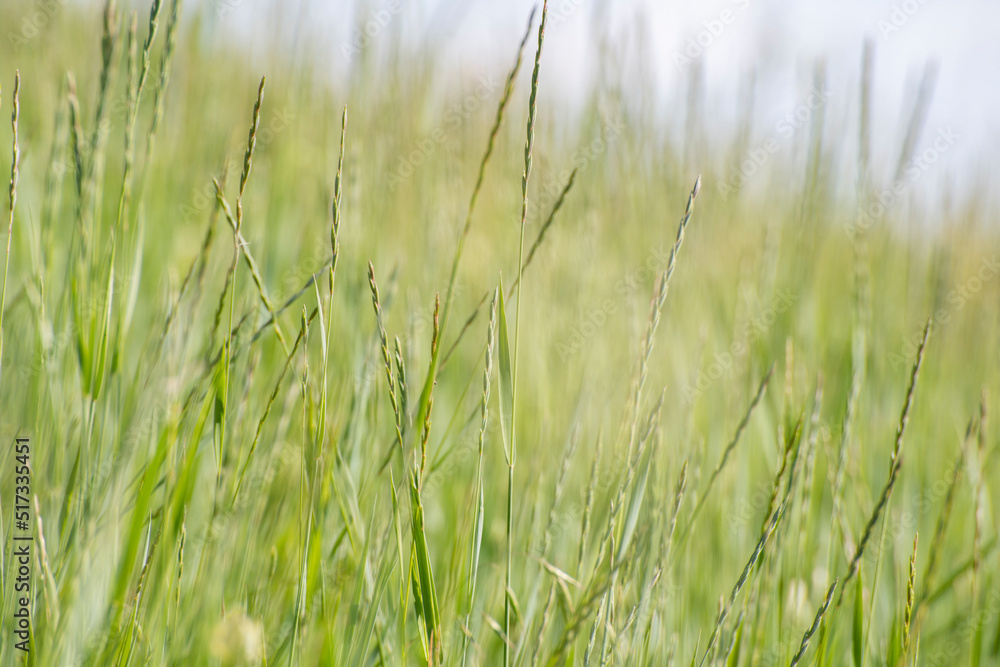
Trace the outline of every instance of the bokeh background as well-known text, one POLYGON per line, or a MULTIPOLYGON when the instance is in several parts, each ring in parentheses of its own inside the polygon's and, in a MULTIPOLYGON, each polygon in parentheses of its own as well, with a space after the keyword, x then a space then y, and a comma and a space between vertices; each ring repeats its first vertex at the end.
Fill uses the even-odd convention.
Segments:
MULTIPOLYGON (((592 627, 603 659, 620 664, 686 664, 699 655, 772 510, 771 489, 789 489, 789 511, 719 636, 717 662, 788 665, 835 577, 843 578, 883 491, 903 405, 913 396, 901 474, 862 564, 862 585, 832 607, 808 654, 811 664, 852 664, 860 598, 868 665, 898 658, 915 533, 921 664, 980 664, 998 660, 997 441, 989 418, 1000 408, 1000 264, 996 190, 1000 107, 1000 6, 983 2, 608 2, 568 0, 549 4, 525 234, 526 247, 543 236, 507 314, 520 299, 518 455, 510 541, 505 521, 508 490, 494 384, 483 457, 485 512, 477 595, 467 589, 479 450, 481 385, 490 293, 517 273, 521 191, 534 31, 501 124, 457 275, 454 310, 442 341, 450 356, 437 377, 423 491, 427 536, 439 594, 444 663, 458 663, 467 636, 476 664, 500 664, 505 599, 518 605, 510 640, 520 663, 582 664, 592 627), (645 365, 651 306, 693 184, 702 184, 645 365), (914 395, 907 387, 926 322, 933 330, 914 395), (516 562, 509 593, 503 569, 509 543, 516 562), (771 380, 746 422, 743 417, 769 371, 771 380), (552 212, 575 169, 575 180, 554 218, 552 212), (636 459, 632 429, 645 437, 636 459)), ((164 3, 133 139, 125 141, 130 108, 126 35, 133 11, 140 54, 150 3, 116 3, 114 75, 102 86, 103 3, 17 0, 0 2, 0 118, 8 118, 15 67, 20 71, 19 178, 3 324, 0 437, 29 432, 37 444, 33 475, 48 553, 36 563, 45 578, 35 602, 38 664, 292 664, 421 664, 425 655, 403 564, 411 547, 405 494, 400 541, 389 485, 406 478, 399 462, 381 467, 396 438, 368 273, 371 261, 390 349, 397 337, 410 388, 409 421, 429 362, 435 293, 442 298, 498 103, 533 6, 531 2, 267 2, 260 0, 184 0, 166 89, 160 86, 170 2, 164 3), (241 263, 231 282, 233 239, 211 179, 234 203, 260 76, 268 76, 241 227, 261 283, 241 263), (279 326, 293 340, 303 312, 322 306, 328 320, 291 359, 269 322, 259 292, 280 306, 279 326), (331 211, 345 105, 348 110, 336 292, 328 294, 331 211), (226 393, 219 389, 228 309, 237 320, 226 393), (128 151, 133 156, 132 200, 118 213, 128 151), (90 359, 102 339, 111 351, 104 366, 90 359), (248 491, 228 505, 243 470, 248 491), (157 98, 164 107, 155 135, 150 130, 157 98), (80 194, 88 177, 99 196, 80 194)), ((0 148, 13 142, 7 120, 0 124, 0 148)), ((14 481, 4 474, 0 494, 11 498, 14 481)))

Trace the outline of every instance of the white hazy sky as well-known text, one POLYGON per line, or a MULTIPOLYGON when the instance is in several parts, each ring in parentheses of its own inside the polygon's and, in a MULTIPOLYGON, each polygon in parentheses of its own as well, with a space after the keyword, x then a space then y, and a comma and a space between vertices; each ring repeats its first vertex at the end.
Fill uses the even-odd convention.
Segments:
MULTIPOLYGON (((862 42, 869 36, 875 45, 873 154, 883 157, 882 171, 891 170, 924 66, 931 59, 938 64, 937 83, 919 149, 928 145, 937 130, 950 127, 960 138, 934 167, 940 178, 952 181, 973 169, 980 176, 987 173, 1000 146, 1000 54, 1000 2, 968 0, 839 0, 708 0, 700 3, 662 0, 553 0, 549 5, 550 23, 546 36, 544 81, 551 99, 571 102, 583 92, 598 63, 597 35, 605 33, 619 49, 643 33, 647 51, 641 66, 655 85, 651 93, 668 116, 684 116, 673 111, 684 98, 686 77, 675 61, 688 42, 702 33, 708 121, 722 124, 736 119, 739 83, 751 68, 759 72, 754 124, 759 138, 802 99, 816 60, 826 61, 828 88, 833 94, 828 117, 849 119, 853 141, 862 42), (712 26, 717 34, 706 40, 712 26)), ((434 43, 447 54, 442 63, 470 76, 485 71, 506 71, 534 0, 286 0, 198 0, 214 36, 244 41, 250 31, 282 32, 295 46, 310 41, 321 44, 320 65, 343 72, 350 62, 344 51, 360 21, 389 17, 385 27, 377 27, 369 41, 375 47, 394 39, 434 43)), ((619 67, 627 78, 640 66, 633 53, 619 67)))

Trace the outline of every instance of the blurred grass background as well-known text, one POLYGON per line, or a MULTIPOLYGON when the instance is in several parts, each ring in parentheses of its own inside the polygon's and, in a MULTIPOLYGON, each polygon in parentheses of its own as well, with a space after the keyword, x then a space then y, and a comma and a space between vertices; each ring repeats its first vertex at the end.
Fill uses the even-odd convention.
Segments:
MULTIPOLYGON (((81 333, 73 306, 103 313, 109 232, 100 232, 87 289, 75 302, 71 294, 79 232, 66 72, 74 75, 84 137, 91 138, 100 85, 102 17, 98 7, 56 4, 37 37, 0 41, 4 118, 11 109, 14 67, 20 70, 19 179, 3 325, 2 436, 33 438, 33 487, 44 523, 47 563, 35 562, 34 645, 37 664, 398 663, 422 661, 410 591, 396 558, 389 474, 378 467, 395 439, 368 284, 367 261, 375 266, 389 338, 400 336, 414 405, 429 359, 435 291, 442 293, 505 77, 504 68, 442 80, 442 53, 391 46, 356 58, 347 77, 331 81, 308 60, 262 44, 238 48, 214 42, 204 7, 188 9, 180 26, 154 154, 144 161, 170 3, 165 2, 136 126, 136 178, 146 182, 127 214, 122 257, 114 276, 113 319, 118 320, 134 291, 134 312, 113 333, 113 355, 99 396, 87 391, 77 349, 81 333), (348 106, 339 260, 332 316, 325 430, 317 433, 322 337, 310 327, 307 368, 300 349, 282 382, 235 509, 225 497, 287 357, 271 329, 253 343, 241 334, 232 363, 226 439, 231 453, 219 472, 205 411, 213 398, 212 365, 226 327, 212 328, 232 256, 232 233, 218 211, 211 179, 226 174, 225 190, 233 204, 260 74, 268 76, 241 228, 274 303, 284 303, 316 273, 323 295, 342 108, 348 106), (303 530, 310 534, 304 594, 298 598, 303 530), (370 608, 377 608, 371 639, 351 633, 370 608), (204 276, 180 289, 189 266, 204 261, 204 276), (304 483, 306 451, 322 474, 304 483), (214 224, 214 241, 204 256, 206 230, 214 224)), ((622 428, 658 273, 663 272, 686 196, 700 173, 703 184, 657 333, 642 415, 665 393, 636 510, 642 537, 616 583, 607 660, 621 664, 686 662, 703 651, 718 610, 756 543, 786 436, 801 416, 810 486, 797 489, 776 548, 725 626, 718 660, 728 659, 738 616, 744 634, 733 664, 786 664, 865 527, 889 470, 892 442, 924 322, 935 320, 906 435, 905 462, 886 514, 888 521, 867 649, 872 664, 886 664, 899 635, 913 535, 919 530, 918 573, 923 573, 955 460, 964 466, 941 551, 936 593, 920 633, 918 664, 961 664, 976 660, 962 624, 979 619, 982 665, 999 660, 1000 604, 996 587, 996 441, 986 416, 997 411, 999 253, 990 182, 928 205, 917 194, 936 187, 932 170, 921 174, 860 234, 857 214, 892 184, 891 175, 864 173, 839 141, 858 126, 830 126, 821 104, 736 192, 720 187, 769 135, 711 127, 685 115, 687 136, 669 136, 650 105, 615 79, 610 65, 576 116, 555 104, 539 106, 526 238, 533 240, 573 167, 577 178, 523 281, 514 583, 517 659, 581 663, 596 609, 568 650, 556 650, 584 595, 571 584, 547 606, 545 560, 585 585, 599 575, 600 537, 625 469, 622 428), (774 378, 687 538, 651 585, 680 469, 688 462, 680 532, 765 373, 774 365, 774 378), (846 447, 843 505, 834 516, 832 490, 853 374, 861 392, 846 447), (595 529, 578 564, 582 514, 591 488, 595 529), (576 441, 564 485, 555 490, 568 443, 576 441), (646 616, 625 626, 629 609, 646 598, 646 616), (540 550, 550 520, 551 546, 540 550)), ((487 300, 438 377, 423 499, 449 665, 461 655, 487 300)), ((460 269, 446 350, 485 294, 515 273, 528 75, 522 70, 499 133, 460 269)), ((485 449, 485 530, 472 637, 476 664, 496 664, 503 645, 486 618, 503 618, 504 466, 494 402, 485 449)), ((126 12, 121 10, 107 117, 107 148, 94 229, 110 230, 116 219, 127 113, 126 12)), ((828 613, 827 639, 812 661, 848 665, 852 641, 850 601, 828 613)), ((259 326, 268 319, 244 264, 237 271, 235 313, 259 326)), ((294 340, 303 303, 312 311, 318 294, 310 287, 279 319, 294 340)), ((3 3, 0 33, 22 25, 27 3, 3 3)), ((5 576, 3 661, 12 660, 10 579, 5 576)), ((0 477, 5 535, 9 535, 13 476, 0 477)), ((148 6, 139 6, 138 37, 145 40, 148 6)), ((916 155, 934 144, 930 127, 915 145, 916 155)), ((864 584, 870 587, 876 561, 863 561, 864 584)), ((0 125, 0 146, 11 146, 11 126, 0 125)), ((13 447, 0 454, 4 471, 13 468, 13 447)), ((697 85, 685 111, 698 110, 697 85)), ((857 92, 832 90, 837 101, 857 92)))

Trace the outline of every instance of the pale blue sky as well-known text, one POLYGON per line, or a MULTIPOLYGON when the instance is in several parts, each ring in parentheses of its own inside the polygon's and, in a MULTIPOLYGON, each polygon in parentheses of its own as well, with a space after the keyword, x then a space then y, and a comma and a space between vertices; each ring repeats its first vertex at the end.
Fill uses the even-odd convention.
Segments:
MULTIPOLYGON (((960 138, 933 167, 939 178, 951 182, 962 175, 985 173, 1000 145, 1000 43, 995 34, 1000 22, 1000 3, 970 0, 917 0, 821 2, 817 0, 709 0, 702 2, 677 2, 670 0, 558 0, 551 2, 546 45, 545 89, 553 103, 571 102, 582 94, 598 63, 597 34, 608 34, 619 48, 643 35, 648 50, 641 64, 654 84, 649 94, 662 107, 664 117, 682 118, 682 113, 670 113, 684 100, 685 66, 677 62, 691 40, 702 39, 707 122, 725 125, 736 119, 739 83, 752 66, 759 72, 754 131, 761 137, 802 99, 817 58, 826 59, 829 88, 834 94, 827 113, 832 123, 856 121, 860 52, 866 35, 876 44, 873 146, 877 169, 891 172, 921 72, 931 58, 939 65, 937 83, 921 147, 940 129, 949 128, 960 138)), ((198 0, 214 17, 213 33, 246 42, 247 33, 262 29, 323 44, 319 63, 334 73, 346 71, 358 13, 381 23, 365 41, 376 48, 393 39, 434 43, 445 51, 444 65, 472 78, 484 71, 505 71, 534 1, 530 0, 371 0, 367 2, 308 0, 198 0)), ((633 77, 639 66, 633 53, 620 67, 622 77, 633 77)), ((853 143, 855 131, 852 125, 845 140, 853 143)))

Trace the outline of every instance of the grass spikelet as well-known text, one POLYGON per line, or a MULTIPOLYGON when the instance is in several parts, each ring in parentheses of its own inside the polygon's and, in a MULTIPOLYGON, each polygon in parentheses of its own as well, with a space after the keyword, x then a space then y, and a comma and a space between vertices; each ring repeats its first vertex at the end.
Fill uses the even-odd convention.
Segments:
MULTIPOLYGON (((173 59, 176 48, 178 26, 181 12, 182 0, 172 0, 167 21, 165 42, 161 57, 158 75, 153 92, 154 96, 152 117, 146 135, 146 148, 142 171, 140 176, 137 199, 141 208, 152 161, 155 152, 157 132, 161 123, 165 107, 166 94, 170 80, 173 59)), ((143 53, 143 69, 148 71, 150 58, 149 53, 158 23, 159 9, 159 2, 155 2, 155 7, 151 7, 149 30, 143 53)), ((134 125, 135 116, 131 121, 134 125)), ((139 215, 138 209, 136 215, 137 219, 139 215)), ((135 110, 137 115, 138 105, 135 110)), ((144 81, 140 85, 140 91, 144 81)))
MULTIPOLYGON (((144 384, 147 384, 158 361, 171 326, 179 311, 181 303, 189 287, 194 279, 196 299, 201 296, 204 277, 207 268, 208 256, 214 243, 214 230, 219 208, 213 207, 198 254, 191 262, 167 314, 165 322, 150 363, 147 377, 144 384)), ((221 317, 222 302, 213 320, 214 324, 208 339, 210 341, 214 340, 221 317)), ((224 186, 226 175, 225 171, 222 176, 222 185, 224 186)))
POLYGON ((670 517, 668 528, 664 535, 664 543, 661 552, 661 561, 668 562, 675 532, 677 520, 686 489, 688 464, 686 458, 682 465, 675 488, 673 506, 670 517))
MULTIPOLYGON (((67 103, 70 111, 71 145, 74 161, 75 182, 78 206, 82 206, 83 188, 86 167, 84 161, 83 153, 85 145, 81 120, 81 112, 77 95, 75 77, 69 71, 66 76, 67 88, 67 103)), ((80 228, 81 234, 85 240, 86 228, 80 228)), ((81 215, 78 210, 77 216, 81 215)))
MULTIPOLYGON (((486 168, 493 152, 506 107, 510 99, 515 81, 523 61, 523 54, 529 36, 535 13, 534 7, 529 16, 526 28, 518 48, 515 63, 508 74, 497 110, 493 126, 490 132, 485 152, 480 164, 475 185, 470 200, 465 221, 459 241, 459 247, 452 270, 452 277, 449 281, 449 288, 452 284, 457 270, 458 260, 461 254, 461 247, 471 227, 472 217, 485 174, 486 168)), ((445 305, 446 311, 451 302, 446 299, 445 305)), ((543 7, 543 22, 545 11, 543 7)))
POLYGON ((182 5, 182 0, 172 0, 166 31, 166 38, 161 61, 158 79, 155 90, 154 109, 149 131, 150 143, 155 134, 163 115, 166 90, 170 78, 172 61, 176 45, 177 31, 182 5))
MULTIPOLYGON (((542 224, 537 235, 528 252, 527 256, 521 269, 522 273, 527 269, 546 236, 564 202, 567 195, 572 188, 579 168, 574 168, 569 177, 565 185, 558 196, 545 220, 542 224)), ((520 281, 520 276, 510 287, 507 294, 507 299, 512 298, 514 292, 517 288, 520 281)))
POLYGON ((926 347, 931 331, 931 319, 925 325, 920 343, 918 347, 916 358, 911 373, 904 404, 897 429, 891 460, 894 461, 899 455, 902 449, 904 433, 907 425, 915 394, 915 390, 923 360, 926 347))
POLYGON ((785 479, 785 490, 782 502, 786 502, 791 495, 794 481, 799 446, 801 442, 802 424, 801 417, 793 427, 784 434, 785 440, 781 462, 773 479, 766 512, 760 529, 762 533, 766 528, 768 518, 774 510, 777 504, 782 480, 785 479), (788 471, 787 477, 784 475, 788 471))
POLYGON ((799 523, 800 527, 799 531, 798 548, 799 553, 803 553, 809 540, 811 520, 810 520, 813 483, 814 465, 816 448, 819 435, 819 422, 823 396, 824 382, 822 374, 817 379, 816 388, 813 400, 813 408, 809 423, 809 436, 806 442, 802 470, 802 499, 798 510, 800 519, 799 523))
POLYGON ((812 624, 803 637, 799 648, 790 663, 789 667, 795 667, 800 661, 804 655, 808 647, 811 638, 815 633, 819 626, 829 606, 838 582, 836 578, 830 586, 822 604, 819 608, 812 624))
POLYGON ((19 171, 19 158, 20 154, 18 138, 20 75, 18 70, 15 75, 11 120, 13 137, 12 142, 12 158, 11 173, 8 191, 8 229, 2 288, 0 288, 0 371, 2 371, 3 343, 3 314, 6 308, 6 300, 8 273, 11 250, 11 243, 15 208, 17 197, 17 186, 19 171))
MULTIPOLYGON (((340 229, 342 214, 342 179, 346 140, 347 106, 345 105, 342 115, 339 158, 334 183, 334 189, 331 206, 330 246, 331 250, 331 255, 329 271, 329 307, 327 331, 332 331, 333 321, 333 301, 336 272, 340 251, 340 229)), ((330 350, 327 343, 325 356, 329 358, 330 350)), ((405 387, 405 377, 400 377, 400 381, 405 387)), ((400 358, 400 375, 402 376, 401 363, 400 358)), ((324 370, 324 378, 327 372, 326 366, 324 370)), ((404 415, 406 410, 404 404, 404 415)))
POLYGON ((402 345, 398 336, 394 337, 394 356, 396 372, 396 379, 401 417, 401 433, 403 438, 405 438, 410 419, 408 403, 408 389, 402 345))
POLYGON ((241 231, 243 218, 242 207, 242 200, 253 164, 252 160, 257 138, 257 134, 260 123, 260 113, 266 81, 266 77, 262 77, 259 85, 257 97, 253 110, 252 123, 248 133, 247 146, 244 157, 243 169, 241 173, 236 209, 236 228, 237 232, 241 231))
POLYGON ((243 480, 255 452, 266 421, 277 398, 284 379, 294 358, 296 352, 306 333, 304 326, 297 336, 290 355, 286 357, 285 362, 277 378, 262 415, 258 422, 253 440, 236 480, 231 505, 235 506, 238 499, 243 480))
POLYGON ((583 662, 585 667, 589 666, 595 644, 597 632, 602 623, 604 610, 607 602, 607 594, 606 592, 599 606, 598 611, 592 626, 584 656, 583 662))
MULTIPOLYGON (((864 554, 865 548, 873 533, 883 510, 887 504, 902 464, 902 458, 898 457, 891 467, 888 481, 884 487, 874 508, 853 556, 844 579, 845 584, 857 573, 861 559, 864 554)), ((843 598, 845 588, 841 587, 841 596, 838 599, 838 607, 843 598)))
POLYGON ((545 604, 543 608, 541 620, 536 634, 533 643, 534 648, 532 652, 530 663, 533 666, 538 664, 538 658, 543 642, 544 634, 548 624, 553 603, 556 597, 556 586, 554 582, 550 584, 548 593, 545 604))
POLYGON ((761 381, 755 394, 737 427, 734 435, 724 450, 719 462, 711 474, 703 492, 699 496, 686 527, 678 539, 678 543, 682 543, 693 529, 697 518, 710 492, 715 481, 728 460, 730 455, 739 442, 749 423, 750 418, 763 396, 773 374, 774 366, 772 365, 761 381))
POLYGON ((130 203, 132 178, 135 150, 135 125, 143 92, 150 67, 150 51, 158 29, 161 0, 153 0, 151 4, 147 36, 143 44, 141 56, 137 59, 136 24, 137 16, 133 13, 128 38, 129 51, 127 116, 125 125, 124 172, 118 206, 118 211, 115 231, 120 230, 130 203))
MULTIPOLYGON (((567 183, 564 187, 549 213, 529 251, 521 269, 522 274, 530 266, 536 252, 543 242, 545 237, 575 180, 577 169, 574 169, 567 183)), ((473 310, 445 354, 442 357, 438 367, 438 375, 442 371, 452 354, 458 346, 466 332, 475 320, 489 295, 487 291, 473 310)), ((507 290, 505 299, 510 302, 520 282, 520 276, 507 290)))
MULTIPOLYGON (((518 282, 520 282, 523 264, 524 238, 528 199, 528 185, 532 169, 533 156, 532 152, 535 136, 535 124, 540 66, 547 14, 547 0, 544 1, 538 32, 538 38, 530 92, 524 156, 524 171, 522 177, 522 198, 519 240, 518 265, 518 282)), ((512 522, 514 469, 516 461, 516 399, 518 364, 518 353, 521 305, 524 297, 524 290, 522 285, 518 293, 515 313, 510 402, 510 453, 508 461, 507 551, 506 590, 512 591, 512 561, 513 527, 512 522)), ((510 639, 511 612, 510 595, 506 595, 504 607, 504 634, 510 639)), ((504 644, 504 665, 510 665, 510 653, 509 646, 504 644)))
POLYGON ((375 278, 373 264, 369 260, 368 265, 368 278, 380 341, 380 348, 386 375, 390 401, 393 412, 397 439, 395 444, 399 443, 401 455, 403 444, 401 429, 401 416, 398 404, 392 366, 384 324, 378 288, 375 278))
MULTIPOLYGON (((451 268, 442 309, 440 326, 442 335, 446 332, 458 277, 458 269, 463 252, 465 240, 471 227, 472 217, 485 174, 485 169, 492 155, 497 135, 519 71, 523 60, 523 52, 529 36, 534 15, 534 9, 529 17, 528 24, 518 50, 515 63, 506 80, 503 93, 499 102, 495 121, 490 133, 485 153, 479 167, 479 171, 470 201, 466 218, 457 245, 451 268)), ((439 358, 432 354, 427 375, 421 393, 416 423, 422 423, 428 410, 428 402, 438 372, 439 358)))
POLYGON ((143 48, 139 68, 139 74, 137 90, 136 94, 138 103, 138 97, 141 93, 145 85, 150 66, 150 55, 152 44, 155 39, 159 23, 159 15, 161 7, 161 0, 152 0, 149 17, 147 37, 143 44, 143 48))
POLYGON ((905 664, 909 651, 911 636, 911 623, 913 614, 915 582, 917 549, 919 533, 914 535, 913 548, 909 562, 908 575, 906 593, 906 602, 904 612, 904 621, 902 631, 902 659, 905 664))
MULTIPOLYGON (((340 144, 340 154, 334 186, 330 232, 331 257, 328 278, 329 288, 327 300, 327 321, 324 327, 322 313, 320 319, 323 340, 321 341, 323 354, 322 389, 317 437, 318 444, 321 450, 326 436, 328 404, 328 390, 330 343, 332 336, 335 282, 339 251, 339 242, 341 183, 346 133, 347 109, 345 105, 342 117, 340 144)), ((398 338, 396 344, 400 378, 400 391, 403 395, 403 411, 406 415, 405 386, 405 377, 403 373, 398 338)), ((316 288, 318 308, 322 308, 322 298, 319 292, 315 274, 311 277, 316 288)), ((276 321, 276 313, 271 320, 276 321)))
MULTIPOLYGON (((84 166, 85 174, 80 191, 80 200, 77 212, 78 222, 85 227, 92 227, 95 218, 100 215, 103 188, 99 187, 103 183, 104 171, 104 156, 109 134, 107 122, 108 103, 114 86, 120 41, 119 14, 116 0, 106 0, 103 16, 103 26, 101 47, 102 63, 97 104, 94 116, 93 129, 89 142, 84 144, 81 130, 79 146, 89 151, 89 160, 84 166)), ((84 256, 92 260, 84 246, 84 256)), ((134 44, 134 32, 128 35, 134 44)))
POLYGON ((241 255, 249 269, 260 299, 271 317, 269 324, 273 324, 276 335, 286 355, 291 354, 284 333, 277 318, 278 312, 267 293, 262 276, 248 243, 242 233, 243 216, 242 201, 249 175, 252 168, 252 160, 260 118, 260 107, 263 96, 265 78, 262 78, 258 92, 252 123, 240 179, 240 185, 236 203, 236 211, 234 215, 217 180, 213 179, 217 200, 233 232, 235 248, 234 267, 238 262, 241 255))
POLYGON ((930 594, 936 576, 939 555, 945 539, 955 499, 959 481, 962 476, 966 445, 972 438, 974 425, 971 419, 968 424, 962 450, 953 463, 951 477, 929 548, 927 562, 923 577, 922 593, 916 604, 918 609, 930 594))
POLYGON ((43 593, 45 597, 48 614, 54 626, 58 627, 61 615, 57 584, 52 571, 45 539, 41 508, 37 496, 33 496, 33 502, 35 513, 38 547, 38 557, 43 583, 43 593))
POLYGON ((660 318, 662 308, 666 298, 670 281, 675 269, 677 256, 683 243, 686 229, 693 213, 693 207, 701 186, 700 174, 689 195, 685 212, 679 223, 675 240, 671 250, 666 269, 661 274, 656 291, 650 304, 650 316, 633 385, 630 406, 632 410, 627 448, 630 456, 633 447, 643 390, 648 372, 648 365, 660 318))
MULTIPOLYGON (((433 391, 428 397, 428 408, 424 415, 424 421, 422 427, 420 455, 419 479, 422 481, 426 465, 426 455, 431 426, 431 411, 433 404, 433 391)), ((433 326, 431 346, 432 350, 432 356, 436 356, 440 341, 440 309, 441 305, 440 294, 436 294, 433 321, 433 326)), ((401 415, 397 413, 397 420, 400 424, 402 419, 401 415)), ((400 442, 402 442, 401 435, 400 442)))
MULTIPOLYGON (((931 321, 929 319, 925 326, 914 364, 912 368, 908 387, 896 433, 893 449, 890 456, 890 470, 888 480, 874 509, 843 580, 844 584, 841 588, 841 593, 838 599, 838 607, 842 601, 846 585, 856 572, 866 545, 869 540, 882 511, 887 505, 897 476, 901 465, 901 454, 905 429, 909 419, 909 415, 914 399, 916 386, 930 332, 931 321)), ((884 536, 884 523, 882 534, 884 536)))
MULTIPOLYGON (((342 179, 346 140, 347 106, 345 105, 342 115, 340 147, 337 170, 334 183, 334 192, 332 204, 331 251, 335 262, 339 251, 339 232, 342 215, 342 200, 343 188, 342 179)), ((335 264, 331 268, 335 268, 335 264)))
MULTIPOLYGON (((483 453, 488 420, 494 350, 495 333, 499 288, 495 288, 490 308, 490 314, 487 335, 485 363, 483 377, 483 389, 481 403, 481 422, 478 439, 478 454, 475 493, 475 514, 470 552, 470 561, 467 593, 468 605, 465 622, 466 628, 470 628, 471 616, 475 601, 476 582, 478 574, 485 508, 485 493, 483 481, 483 453)), ((462 664, 467 664, 467 654, 470 638, 466 632, 463 641, 462 664)))
POLYGON ((768 541, 785 510, 785 506, 783 502, 773 515, 762 534, 739 578, 733 588, 727 601, 721 606, 716 623, 701 660, 698 664, 703 665, 712 651, 719 636, 726 618, 731 610, 740 592, 748 579, 750 574, 764 550, 768 541))
POLYGON ((95 135, 100 130, 108 94, 111 88, 117 44, 119 35, 117 4, 116 0, 106 0, 104 10, 102 14, 102 29, 101 48, 102 64, 99 88, 98 105, 95 115, 95 135))
MULTIPOLYGON (((236 296, 236 270, 244 243, 241 239, 242 211, 242 199, 252 166, 252 160, 260 118, 260 110, 263 99, 265 80, 262 76, 253 110, 252 119, 240 182, 236 216, 234 221, 227 209, 227 216, 231 221, 234 233, 234 255, 226 281, 231 283, 231 293, 227 337, 223 348, 221 394, 218 398, 222 414, 217 413, 216 419, 219 423, 217 457, 218 466, 217 479, 221 481, 222 468, 224 460, 224 448, 226 432, 231 361, 233 356, 232 346, 233 338, 233 324, 236 296)), ((228 209, 218 181, 213 179, 219 203, 228 209)), ((224 298, 226 290, 222 292, 224 298)))
MULTIPOLYGON (((121 227, 126 207, 129 203, 132 166, 134 159, 134 129, 133 118, 137 115, 139 86, 138 81, 138 62, 137 43, 138 17, 136 12, 132 12, 127 37, 127 63, 126 72, 127 102, 123 157, 124 165, 124 170, 117 210, 117 217, 112 232, 113 242, 121 227)), ((115 246, 112 244, 112 265, 113 265, 115 246)))

